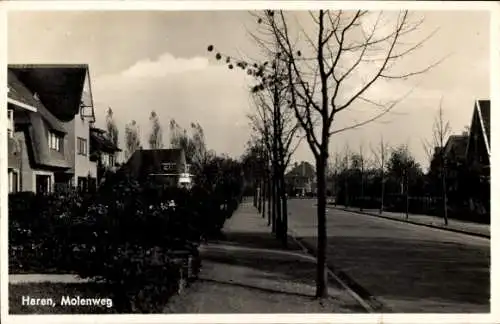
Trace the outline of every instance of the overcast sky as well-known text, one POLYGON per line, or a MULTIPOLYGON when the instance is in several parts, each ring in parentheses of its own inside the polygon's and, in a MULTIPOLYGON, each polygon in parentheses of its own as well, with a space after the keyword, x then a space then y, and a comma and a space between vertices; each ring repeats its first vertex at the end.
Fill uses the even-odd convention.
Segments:
MULTIPOLYGON (((242 153, 250 132, 246 115, 254 110, 248 92, 248 79, 245 73, 236 73, 217 63, 207 52, 207 45, 212 44, 230 54, 253 56, 256 52, 255 46, 248 35, 248 30, 255 28, 254 21, 247 12, 227 11, 187 12, 24 12, 8 13, 8 63, 89 63, 98 126, 104 127, 105 110, 109 107, 113 108, 121 136, 127 122, 133 119, 140 124, 142 141, 146 143, 149 130, 148 116, 151 110, 156 110, 165 130, 164 142, 168 143, 168 122, 174 117, 179 124, 188 127, 191 121, 199 122, 205 130, 208 146, 218 152, 238 156, 242 153)), ((405 63, 409 68, 450 55, 443 63, 411 84, 382 84, 375 93, 383 97, 388 93, 403 92, 410 87, 416 87, 409 98, 400 104, 395 112, 378 123, 337 135, 333 138, 330 151, 341 150, 347 144, 354 150, 358 150, 360 143, 376 145, 381 135, 393 145, 408 143, 418 161, 428 163, 420 140, 432 137, 432 124, 442 95, 445 114, 455 133, 460 133, 471 121, 474 99, 489 99, 489 14, 485 12, 456 12, 438 11, 421 13, 425 15, 425 22, 421 29, 424 34, 439 28, 439 32, 405 63)), ((337 128, 362 118, 355 110, 346 112, 338 120, 337 128)), ((313 160, 305 143, 298 150, 294 160, 313 160)))

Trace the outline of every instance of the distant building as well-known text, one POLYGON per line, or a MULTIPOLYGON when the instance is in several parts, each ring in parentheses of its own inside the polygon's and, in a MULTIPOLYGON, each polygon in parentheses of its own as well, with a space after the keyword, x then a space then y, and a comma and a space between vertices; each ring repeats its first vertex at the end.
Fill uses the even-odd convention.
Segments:
POLYGON ((306 162, 301 162, 300 164, 296 163, 293 167, 290 172, 285 175, 285 180, 288 194, 292 196, 301 196, 313 194, 316 192, 316 174, 315 169, 310 163, 306 162))
POLYGON ((98 183, 102 183, 109 171, 110 172, 116 171, 116 156, 118 152, 121 152, 121 149, 119 148, 109 139, 104 130, 98 128, 92 127, 90 130, 90 160, 97 163, 97 179, 98 183))
POLYGON ((491 143, 490 136, 490 100, 477 100, 474 107, 470 130, 469 138, 466 150, 467 163, 472 166, 481 169, 482 173, 489 179, 490 169, 491 143))
POLYGON ((176 186, 190 188, 194 182, 190 173, 190 166, 186 161, 185 151, 181 149, 141 149, 135 151, 127 162, 123 165, 122 170, 135 178, 152 178, 161 183, 168 186, 176 186))

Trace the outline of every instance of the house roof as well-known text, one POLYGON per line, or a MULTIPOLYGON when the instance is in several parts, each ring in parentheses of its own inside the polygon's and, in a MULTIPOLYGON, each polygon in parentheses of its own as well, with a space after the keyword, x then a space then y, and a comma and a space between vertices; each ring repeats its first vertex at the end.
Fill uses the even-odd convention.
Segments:
POLYGON ((88 102, 91 98, 84 91, 84 87, 85 81, 88 77, 88 65, 84 64, 60 64, 56 65, 38 64, 32 65, 9 65, 9 70, 11 70, 21 82, 25 84, 31 91, 35 92, 48 110, 58 119, 62 121, 70 121, 79 113, 83 99, 86 105, 92 105, 88 102))
POLYGON ((174 163, 178 164, 186 161, 184 150, 180 149, 141 149, 135 151, 130 158, 125 164, 122 169, 128 171, 133 175, 137 176, 155 174, 161 174, 165 172, 162 166, 163 163, 174 163))
POLYGON ((451 135, 448 139, 444 148, 444 154, 449 157, 451 155, 458 158, 465 158, 466 154, 467 147, 469 135, 451 135))
POLYGON ((65 154, 69 155, 71 153, 66 151, 62 152, 51 150, 49 147, 48 139, 44 132, 46 125, 40 115, 35 113, 30 113, 31 122, 27 130, 27 142, 31 144, 29 148, 29 153, 35 164, 59 168, 71 168, 71 165, 65 154))
MULTIPOLYGON (((476 116, 479 123, 482 135, 488 156, 490 156, 490 113, 490 100, 476 100, 475 102, 470 129, 473 131, 474 129, 474 123, 476 116)), ((469 136, 469 142, 467 146, 467 152, 469 149, 470 141, 472 136, 469 136)))
POLYGON ((100 151, 108 153, 113 153, 121 151, 106 135, 104 130, 96 128, 90 128, 90 152, 100 151))
POLYGON ((8 88, 9 90, 8 95, 8 99, 14 100, 30 107, 35 111, 39 103, 35 99, 31 91, 27 89, 25 85, 21 82, 13 72, 9 68, 8 73, 8 88))
POLYGON ((476 105, 479 112, 479 114, 484 134, 487 140, 489 146, 491 145, 490 138, 490 100, 478 100, 476 105))
MULTIPOLYGON (((30 159, 37 165, 43 165, 51 167, 64 168, 70 168, 69 163, 65 157, 65 153, 49 150, 46 132, 48 130, 61 134, 67 134, 64 126, 45 106, 42 101, 37 98, 29 87, 22 81, 18 77, 14 70, 9 65, 8 72, 9 97, 24 104, 31 106, 37 111, 16 111, 15 120, 16 125, 25 126, 27 143, 29 143, 28 151, 30 159)), ((9 145, 9 155, 11 151, 11 147, 9 145)), ((14 105, 17 103, 9 103, 14 105)))

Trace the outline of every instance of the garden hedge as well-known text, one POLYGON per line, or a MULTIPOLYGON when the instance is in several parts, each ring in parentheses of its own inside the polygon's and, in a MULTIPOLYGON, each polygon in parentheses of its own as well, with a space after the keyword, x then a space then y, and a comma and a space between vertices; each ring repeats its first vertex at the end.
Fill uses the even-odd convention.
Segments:
POLYGON ((238 190, 229 191, 221 185, 210 188, 196 186, 190 190, 175 188, 165 188, 151 181, 139 182, 122 174, 116 174, 111 185, 105 185, 94 195, 83 196, 76 192, 71 192, 48 195, 36 195, 29 193, 12 194, 9 199, 10 253, 9 268, 11 272, 35 271, 40 273, 52 269, 57 272, 69 272, 107 284, 111 289, 115 306, 119 312, 159 312, 170 296, 181 290, 185 283, 195 278, 200 265, 198 246, 202 240, 219 234, 227 218, 231 217, 239 203, 238 190), (175 208, 168 205, 171 200, 175 201, 175 208))

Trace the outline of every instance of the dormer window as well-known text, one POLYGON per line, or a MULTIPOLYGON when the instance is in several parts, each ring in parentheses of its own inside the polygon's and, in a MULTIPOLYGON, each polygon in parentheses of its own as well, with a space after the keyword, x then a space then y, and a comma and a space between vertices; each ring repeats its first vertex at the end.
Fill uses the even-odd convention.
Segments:
POLYGON ((48 140, 50 149, 60 152, 62 152, 62 149, 63 139, 60 135, 50 131, 49 134, 48 140))

